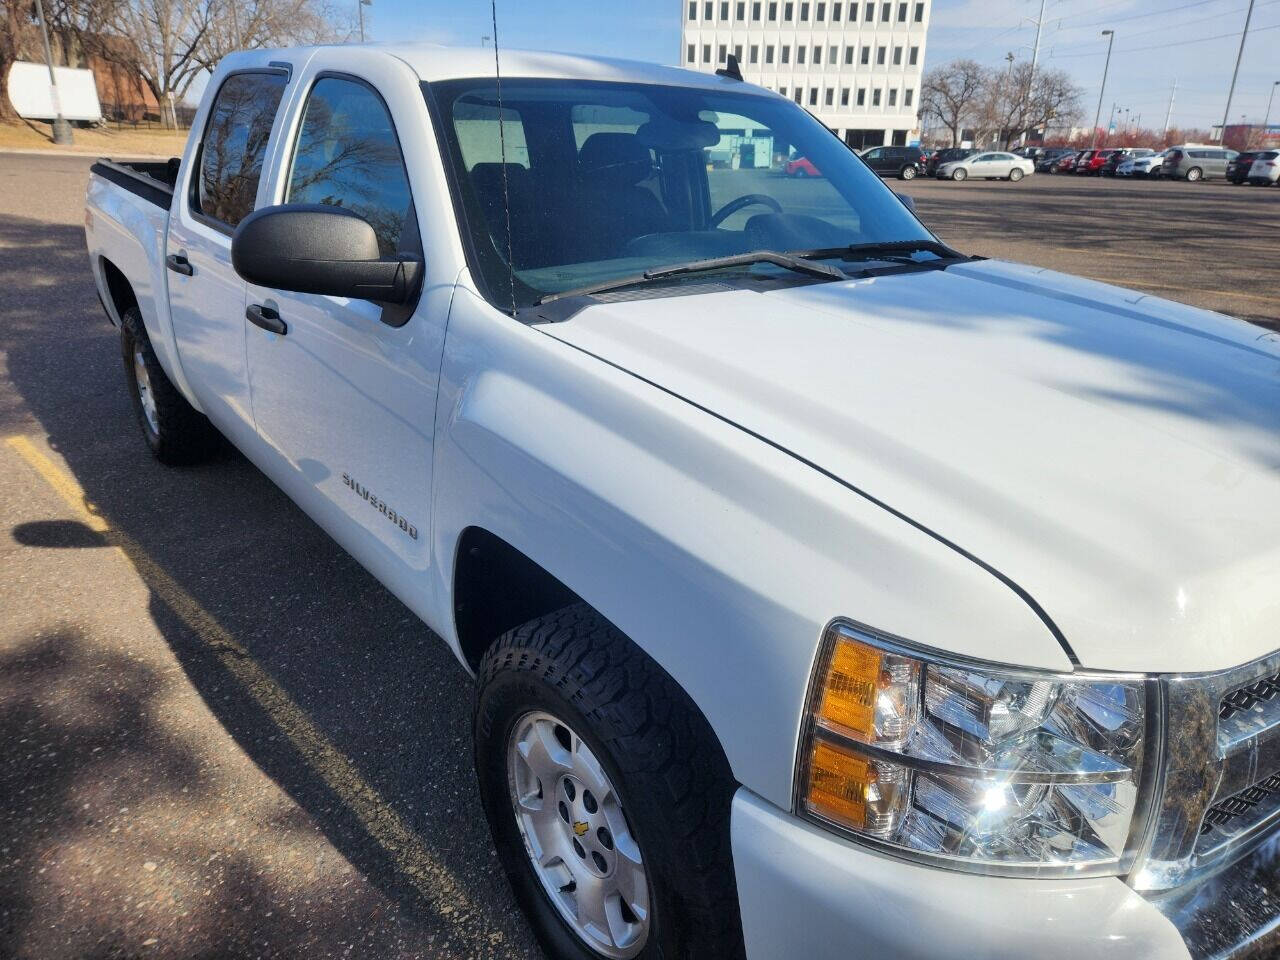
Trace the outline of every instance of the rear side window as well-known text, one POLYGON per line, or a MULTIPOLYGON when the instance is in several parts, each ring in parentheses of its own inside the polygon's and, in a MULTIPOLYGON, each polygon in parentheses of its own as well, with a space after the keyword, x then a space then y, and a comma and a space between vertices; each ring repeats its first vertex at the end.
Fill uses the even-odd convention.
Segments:
POLYGON ((198 174, 192 202, 193 210, 232 229, 253 210, 268 139, 287 79, 282 73, 244 73, 228 76, 215 98, 205 131, 198 174))
POLYGON ((396 134, 388 111, 378 95, 362 83, 337 77, 323 77, 314 85, 306 105, 286 189, 285 203, 326 204, 350 209, 371 224, 377 236, 381 255, 389 257, 398 251, 411 204, 409 184, 396 134))

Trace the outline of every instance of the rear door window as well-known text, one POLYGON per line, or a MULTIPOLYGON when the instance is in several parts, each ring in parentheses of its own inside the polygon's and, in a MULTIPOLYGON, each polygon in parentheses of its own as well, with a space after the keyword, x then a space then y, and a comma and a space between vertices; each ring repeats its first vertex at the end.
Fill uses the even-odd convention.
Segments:
POLYGON ((377 235, 380 253, 389 257, 399 252, 411 205, 410 188, 393 122, 380 96, 361 82, 337 77, 322 77, 312 88, 305 109, 286 188, 285 203, 327 204, 350 210, 369 222, 377 235))
POLYGON ((227 228, 233 228, 253 210, 268 140, 288 77, 280 73, 243 73, 232 75, 225 80, 214 101, 205 130, 191 203, 194 212, 227 228))

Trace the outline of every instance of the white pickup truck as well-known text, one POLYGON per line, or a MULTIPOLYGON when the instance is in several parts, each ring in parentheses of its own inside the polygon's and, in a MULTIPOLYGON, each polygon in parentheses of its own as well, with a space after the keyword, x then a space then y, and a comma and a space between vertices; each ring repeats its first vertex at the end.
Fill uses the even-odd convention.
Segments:
POLYGON ((87 190, 87 250, 107 314, 120 329, 126 377, 147 443, 164 463, 195 461, 226 437, 445 640, 476 679, 475 765, 495 844, 521 905, 550 956, 575 958, 1168 957, 1271 954, 1280 923, 1280 344, 1259 327, 1132 291, 960 253, 939 241, 865 164, 794 102, 736 79, 587 57, 504 52, 498 78, 492 52, 388 44, 235 54, 213 75, 182 160, 151 167, 99 162, 87 190), (788 179, 779 168, 784 157, 803 154, 822 176, 788 179))

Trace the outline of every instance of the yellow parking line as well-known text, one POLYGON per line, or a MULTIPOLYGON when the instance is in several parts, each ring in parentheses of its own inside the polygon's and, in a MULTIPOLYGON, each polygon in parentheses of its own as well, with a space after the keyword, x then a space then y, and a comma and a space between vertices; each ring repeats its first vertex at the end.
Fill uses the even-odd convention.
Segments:
MULTIPOLYGON (((113 527, 88 498, 74 477, 53 462, 25 436, 9 436, 5 442, 54 490, 85 525, 98 532, 132 564, 145 583, 215 654, 225 669, 234 677, 329 788, 359 820, 366 831, 424 899, 440 906, 441 921, 454 924, 478 914, 450 870, 433 855, 385 799, 365 780, 350 759, 331 743, 296 703, 209 612, 128 535, 113 527)), ((490 944, 501 934, 491 931, 490 944)))

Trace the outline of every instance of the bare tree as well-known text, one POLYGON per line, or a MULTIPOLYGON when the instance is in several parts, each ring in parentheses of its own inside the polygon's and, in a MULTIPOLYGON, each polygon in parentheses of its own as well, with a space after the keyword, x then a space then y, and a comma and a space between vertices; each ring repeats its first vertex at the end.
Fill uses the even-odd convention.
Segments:
POLYGON ((923 78, 921 90, 921 117, 933 117, 950 132, 951 146, 959 145, 964 127, 974 120, 981 95, 986 87, 988 71, 977 62, 969 59, 961 59, 931 70, 923 78))
POLYGON ((203 68, 212 71, 224 56, 237 50, 305 44, 340 42, 350 39, 355 31, 350 16, 344 9, 326 0, 209 0, 207 26, 196 56, 203 68))

